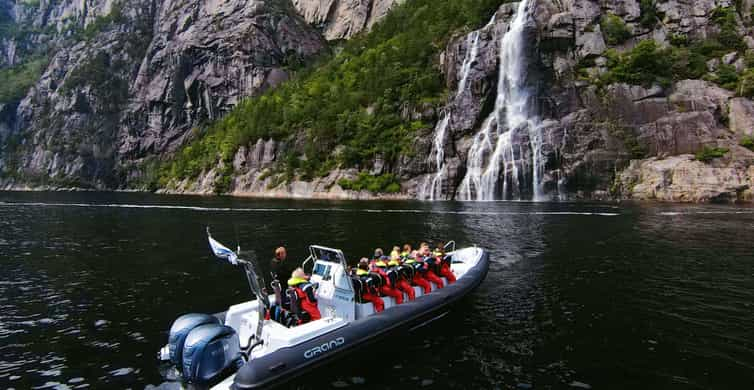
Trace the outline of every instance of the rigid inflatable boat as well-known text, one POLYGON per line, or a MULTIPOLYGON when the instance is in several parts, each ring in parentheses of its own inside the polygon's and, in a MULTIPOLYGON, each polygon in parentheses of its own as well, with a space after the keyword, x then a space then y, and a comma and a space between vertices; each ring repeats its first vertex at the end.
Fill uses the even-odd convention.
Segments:
POLYGON ((251 288, 256 299, 229 307, 226 312, 218 314, 187 314, 178 318, 171 327, 168 343, 159 353, 159 357, 175 367, 181 381, 215 389, 255 389, 284 383, 303 373, 389 335, 414 330, 446 315, 450 305, 468 294, 482 282, 488 272, 489 262, 488 253, 479 247, 470 247, 456 250, 453 242, 447 253, 456 282, 440 288, 433 284, 431 293, 425 294, 415 285, 416 299, 397 305, 392 297, 382 297, 386 310, 376 313, 372 303, 359 303, 358 288, 347 271, 347 262, 341 250, 315 245, 310 246, 310 256, 303 263, 304 267, 312 267, 310 282, 317 286, 316 297, 321 319, 289 327, 268 318, 269 308, 275 306, 275 295, 264 294, 261 288, 265 284, 255 269, 254 262, 240 259, 236 253, 231 251, 209 237, 211 245, 216 255, 244 267, 251 288))

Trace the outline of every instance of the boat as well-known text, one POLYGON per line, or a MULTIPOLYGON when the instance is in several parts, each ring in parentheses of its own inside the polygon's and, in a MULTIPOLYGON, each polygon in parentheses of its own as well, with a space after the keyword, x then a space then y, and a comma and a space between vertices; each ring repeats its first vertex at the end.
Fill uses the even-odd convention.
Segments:
POLYGON ((321 314, 321 319, 289 327, 269 318, 269 309, 275 307, 279 294, 266 294, 261 287, 265 285, 253 261, 241 259, 238 254, 213 239, 207 231, 214 254, 243 268, 255 299, 229 307, 227 311, 216 314, 188 313, 176 319, 170 329, 168 344, 157 354, 159 358, 174 366, 179 381, 214 389, 257 389, 280 385, 302 374, 339 358, 388 336, 415 330, 445 316, 453 304, 473 291, 484 280, 489 268, 489 252, 476 246, 458 249, 452 241, 445 247, 451 270, 458 280, 439 289, 433 282, 432 291, 425 295, 420 287, 413 286, 417 297, 397 305, 392 297, 382 297, 386 308, 381 312, 375 312, 373 304, 359 299, 355 282, 348 273, 347 262, 342 250, 316 245, 309 246, 309 256, 301 265, 311 269, 310 281, 316 288, 317 305, 321 314))

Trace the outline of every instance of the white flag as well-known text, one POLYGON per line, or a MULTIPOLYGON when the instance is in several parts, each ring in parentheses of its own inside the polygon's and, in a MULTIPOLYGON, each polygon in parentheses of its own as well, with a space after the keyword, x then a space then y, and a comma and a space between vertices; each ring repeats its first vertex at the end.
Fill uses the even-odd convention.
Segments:
POLYGON ((215 256, 219 258, 227 260, 234 265, 237 265, 237 254, 214 239, 208 233, 208 238, 210 246, 215 256))

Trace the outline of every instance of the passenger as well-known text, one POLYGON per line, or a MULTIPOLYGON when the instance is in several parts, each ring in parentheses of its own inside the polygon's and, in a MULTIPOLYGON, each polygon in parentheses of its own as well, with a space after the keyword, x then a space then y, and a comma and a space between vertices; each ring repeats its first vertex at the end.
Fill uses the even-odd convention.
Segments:
MULTIPOLYGON (((288 287, 284 276, 288 274, 291 270, 288 265, 285 261, 287 257, 287 252, 285 247, 281 246, 275 250, 273 258, 270 263, 271 275, 272 277, 271 282, 277 279, 280 283, 282 290, 285 291, 288 287)), ((272 282, 271 285, 272 288, 272 282)))
POLYGON ((384 260, 384 253, 382 249, 380 248, 376 248, 374 252, 373 260, 384 260))
POLYGON ((390 259, 392 260, 395 256, 400 261, 402 256, 401 255, 401 250, 399 246, 394 246, 390 254, 390 259))
POLYGON ((374 280, 370 277, 369 266, 369 262, 367 258, 362 258, 355 270, 355 275, 362 281, 364 288, 361 296, 364 301, 371 302, 374 306, 375 312, 382 312, 384 309, 384 302, 377 294, 377 289, 374 284, 374 280))
POLYGON ((371 271, 375 272, 382 276, 385 282, 380 288, 380 291, 383 295, 393 297, 398 305, 403 303, 403 293, 397 289, 397 275, 388 275, 387 268, 387 262, 381 258, 372 262, 372 267, 371 271))
POLYGON ((444 244, 440 242, 437 246, 433 254, 438 260, 440 263, 440 275, 446 278, 449 284, 455 283, 456 278, 451 269, 450 259, 445 254, 444 248, 444 244))
POLYGON ((401 291, 407 294, 409 300, 415 300, 415 292, 412 286, 410 285, 409 280, 406 279, 401 271, 402 265, 400 259, 400 255, 398 251, 398 247, 394 247, 390 259, 388 263, 388 272, 392 272, 395 273, 397 282, 396 283, 396 287, 401 291))
POLYGON ((424 274, 426 269, 426 264, 422 261, 415 257, 410 257, 404 261, 404 265, 412 267, 414 269, 412 282, 416 285, 421 287, 424 294, 429 294, 432 290, 430 282, 424 278, 424 274))
POLYGON ((427 266, 426 271, 423 276, 431 282, 436 284, 438 288, 443 288, 444 286, 442 279, 440 279, 434 271, 434 267, 439 270, 439 265, 437 259, 433 257, 428 244, 423 241, 420 245, 419 256, 424 259, 427 266))
MULTIPOLYGON (((308 277, 302 268, 297 268, 292 273, 291 277, 288 281, 288 285, 295 293, 300 309, 307 313, 310 321, 314 321, 320 319, 321 315, 318 308, 314 285, 309 282, 308 277)), ((306 322, 302 317, 301 323, 306 322)))
POLYGON ((404 244, 403 249, 401 253, 402 260, 405 261, 409 258, 412 257, 412 248, 410 244, 404 244))

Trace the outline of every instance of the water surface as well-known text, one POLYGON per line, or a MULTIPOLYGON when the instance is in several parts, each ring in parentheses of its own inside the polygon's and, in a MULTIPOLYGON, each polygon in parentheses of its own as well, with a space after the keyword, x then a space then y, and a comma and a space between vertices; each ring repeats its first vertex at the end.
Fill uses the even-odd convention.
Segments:
POLYGON ((754 209, 741 206, 500 202, 476 203, 354 202, 233 199, 102 193, 0 193, 0 388, 141 388, 162 383, 155 359, 156 352, 165 342, 171 321, 185 312, 215 312, 249 298, 243 273, 210 257, 203 229, 208 224, 220 241, 258 252, 266 262, 275 246, 286 245, 293 259, 304 259, 307 244, 315 243, 342 248, 351 261, 376 247, 425 240, 455 239, 460 245, 479 245, 491 251, 492 265, 485 283, 451 315, 408 337, 397 337, 301 379, 293 388, 464 388, 725 389, 754 387, 754 209))

